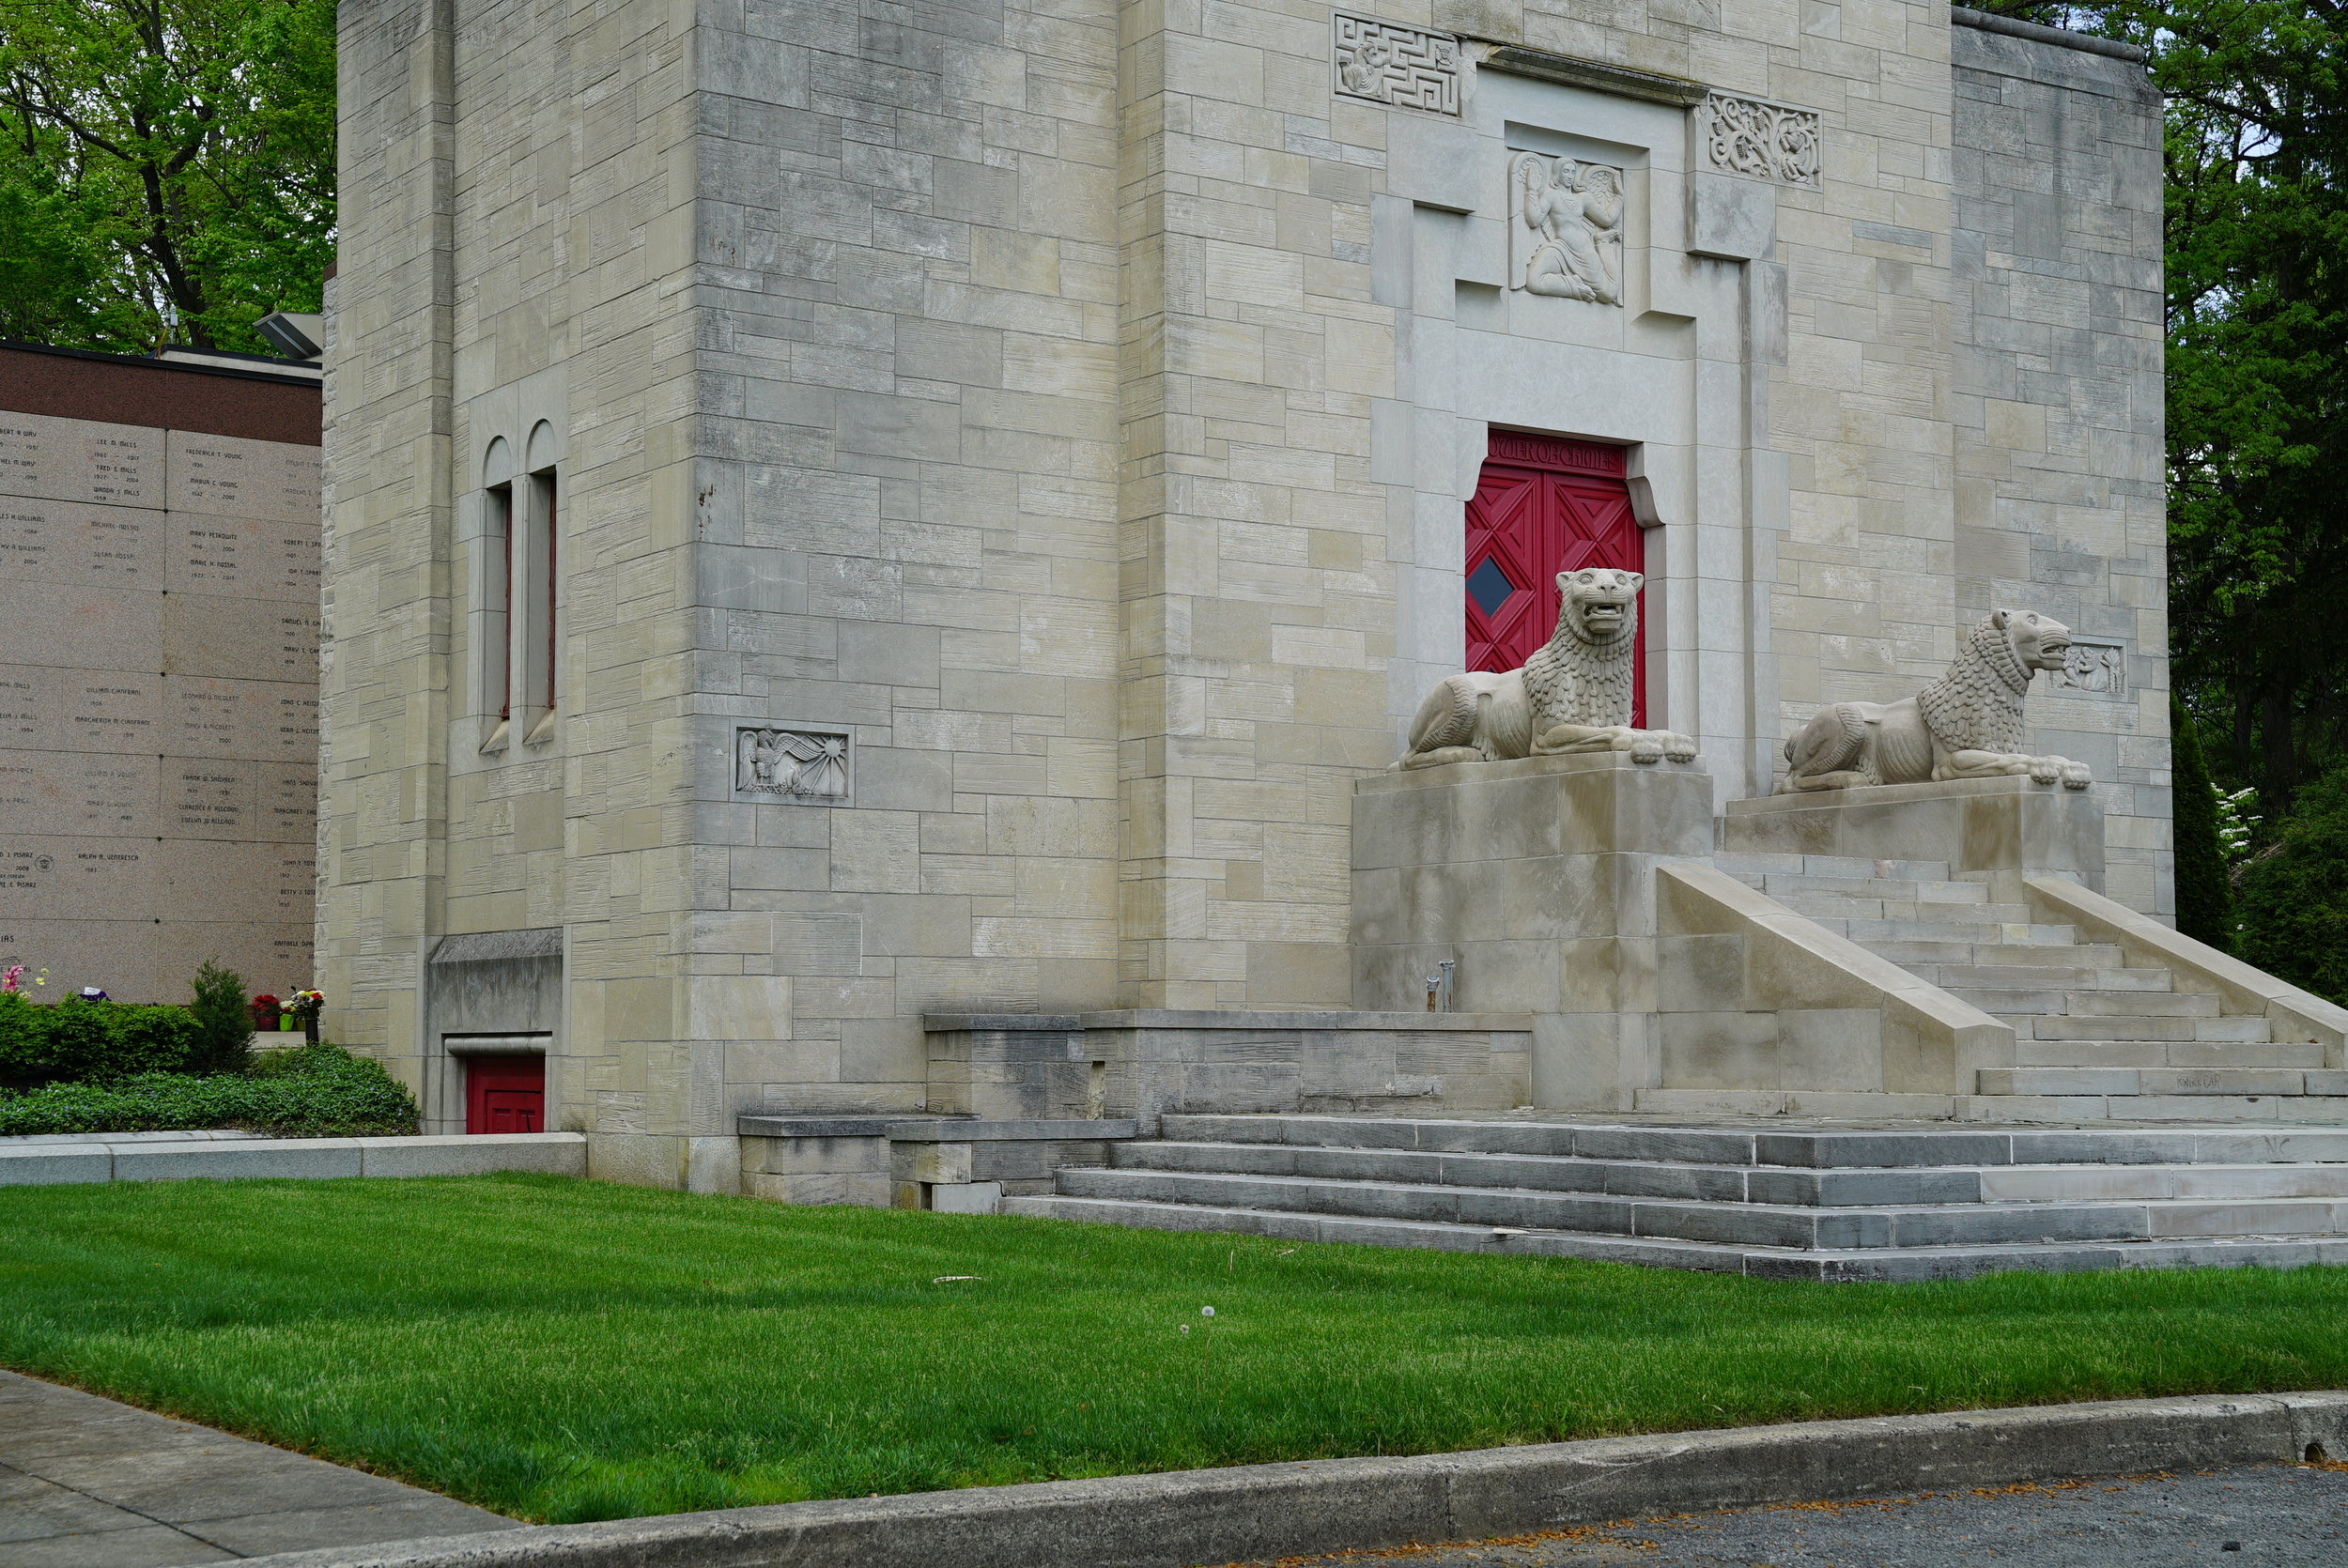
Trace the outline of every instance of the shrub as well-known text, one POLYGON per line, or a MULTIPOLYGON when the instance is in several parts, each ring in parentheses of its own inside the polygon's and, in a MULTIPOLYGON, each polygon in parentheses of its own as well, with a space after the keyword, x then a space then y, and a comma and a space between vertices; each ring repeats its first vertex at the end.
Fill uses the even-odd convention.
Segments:
POLYGON ((2301 791, 2272 851, 2254 861, 2245 872, 2236 907, 2240 928, 2237 951, 2247 961, 2331 1000, 2348 1002, 2348 769, 2332 773, 2301 791))
POLYGON ((150 1072, 108 1083, 58 1084, 22 1094, 0 1093, 0 1135, 239 1128, 294 1138, 410 1134, 417 1130, 417 1107, 408 1092, 376 1062, 325 1043, 272 1053, 248 1073, 203 1075, 150 1072))
POLYGON ((198 1057, 194 1071, 240 1072, 250 1064, 253 1025, 249 1000, 240 976, 208 960, 198 971, 193 983, 193 998, 188 1009, 196 1022, 198 1057))
POLYGON ((196 1068, 194 1021, 186 1009, 175 1007, 135 1006, 71 999, 56 1005, 35 1004, 19 993, 0 993, 0 1081, 23 1084, 61 1080, 103 1082, 144 1072, 185 1072, 196 1068))

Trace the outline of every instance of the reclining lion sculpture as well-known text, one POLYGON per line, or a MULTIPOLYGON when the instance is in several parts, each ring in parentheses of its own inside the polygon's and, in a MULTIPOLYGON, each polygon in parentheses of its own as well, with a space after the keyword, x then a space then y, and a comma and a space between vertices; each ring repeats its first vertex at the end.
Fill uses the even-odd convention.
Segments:
POLYGON ((1557 575, 1560 609, 1553 636, 1518 669, 1501 673, 1470 672, 1449 676, 1429 693, 1413 722, 1408 751, 1392 768, 1420 768, 1450 763, 1607 751, 1628 751, 1634 762, 1690 761, 1697 754, 1694 741, 1677 732, 1631 727, 1641 574, 1609 568, 1590 568, 1557 575))
POLYGON ((2071 644, 2067 626, 2039 614, 2000 608, 1976 624, 1947 672, 1916 697, 1888 704, 1850 701, 1832 704, 1813 717, 1783 748, 1789 769, 1778 787, 1779 793, 2028 774, 2036 782, 2082 791, 2092 782, 2087 765, 2062 757, 2032 755, 2024 751, 2024 701, 2034 671, 2060 669, 2071 644))

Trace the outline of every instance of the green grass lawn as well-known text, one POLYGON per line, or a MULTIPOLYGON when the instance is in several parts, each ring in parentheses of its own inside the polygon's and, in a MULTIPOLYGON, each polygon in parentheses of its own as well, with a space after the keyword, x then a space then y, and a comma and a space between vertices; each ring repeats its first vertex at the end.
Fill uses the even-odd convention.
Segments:
POLYGON ((0 1363, 405 1479, 517 1516, 564 1522, 771 1501, 1323 1456, 1407 1453, 1644 1431, 2165 1393, 2302 1389, 2348 1385, 2348 1268, 2016 1276, 1918 1286, 1789 1284, 1615 1266, 1142 1232, 1044 1222, 771 1205, 544 1177, 0 1188, 0 1363))

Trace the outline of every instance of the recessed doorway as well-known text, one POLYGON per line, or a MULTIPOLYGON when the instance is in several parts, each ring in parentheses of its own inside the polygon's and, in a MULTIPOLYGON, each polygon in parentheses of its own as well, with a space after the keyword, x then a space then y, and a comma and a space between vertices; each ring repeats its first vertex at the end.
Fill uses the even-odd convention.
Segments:
POLYGON ((531 1054, 479 1054, 464 1056, 467 1133, 534 1133, 545 1130, 545 1056, 531 1054))
MULTIPOLYGON (((1634 513, 1625 469, 1624 447, 1494 429, 1477 487, 1465 512, 1466 666, 1472 671, 1503 672, 1520 668, 1553 633, 1560 603, 1554 578, 1560 573, 1599 566, 1645 573, 1644 531, 1634 513)), ((1639 640, 1634 649, 1633 727, 1647 725, 1645 688, 1645 603, 1641 593, 1639 640)))

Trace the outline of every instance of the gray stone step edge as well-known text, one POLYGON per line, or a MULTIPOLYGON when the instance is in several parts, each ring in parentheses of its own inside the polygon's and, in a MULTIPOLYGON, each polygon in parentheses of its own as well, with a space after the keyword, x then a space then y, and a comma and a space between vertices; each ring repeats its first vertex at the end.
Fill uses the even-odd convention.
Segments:
POLYGON ((839 1568, 1170 1568, 1473 1539, 1662 1514, 2093 1476, 2296 1461, 2348 1453, 2348 1391, 2261 1395, 2217 1395, 1874 1418, 1611 1438, 1403 1457, 1319 1460, 748 1508, 275 1555, 248 1560, 250 1568, 768 1568, 816 1562, 839 1568))
POLYGON ((226 1179, 458 1176, 514 1171, 584 1176, 588 1174, 587 1138, 579 1132, 536 1133, 111 1144, 0 1149, 0 1187, 214 1177, 226 1179))

